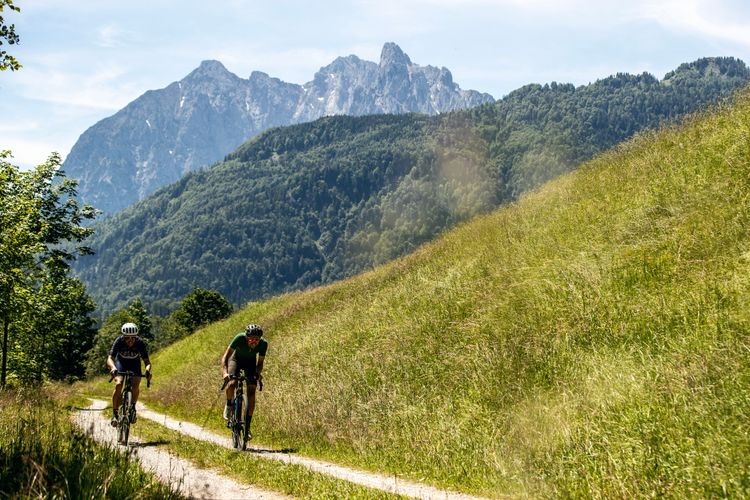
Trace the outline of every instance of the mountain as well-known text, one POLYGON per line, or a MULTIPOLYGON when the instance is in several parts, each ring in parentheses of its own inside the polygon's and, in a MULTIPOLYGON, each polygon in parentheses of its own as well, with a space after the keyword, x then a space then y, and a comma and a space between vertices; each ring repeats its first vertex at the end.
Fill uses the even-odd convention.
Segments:
POLYGON ((741 60, 712 58, 681 66, 661 80, 652 76, 620 74, 577 88, 570 84, 527 85, 493 104, 431 117, 419 114, 324 117, 314 122, 270 130, 244 144, 215 167, 187 174, 184 178, 96 225, 96 234, 89 244, 98 254, 80 260, 75 268, 104 315, 140 296, 150 310, 164 315, 195 286, 218 290, 234 304, 334 281, 357 273, 407 253, 452 226, 513 200, 642 130, 669 123, 708 104, 725 99, 750 80, 750 72, 741 60))
POLYGON ((415 65, 396 44, 388 43, 383 46, 380 64, 361 60, 354 55, 339 59, 319 71, 311 82, 304 85, 290 84, 256 71, 246 80, 232 74, 218 61, 205 61, 185 78, 160 90, 149 91, 112 116, 99 122, 84 132, 73 147, 64 164, 67 175, 79 181, 79 197, 106 213, 113 213, 143 198, 160 187, 176 181, 188 172, 220 160, 246 140, 271 127, 308 122, 327 115, 357 115, 416 112, 434 114, 470 107, 495 100, 488 94, 461 90, 447 69, 415 65))
MULTIPOLYGON (((167 367, 157 384, 141 396, 182 419, 226 433, 219 411, 216 362, 232 335, 249 322, 261 323, 270 346, 263 374, 267 390, 260 394, 253 427, 254 438, 276 446, 405 479, 415 479, 490 498, 745 498, 750 484, 750 356, 750 230, 750 94, 745 90, 732 106, 691 118, 682 126, 645 133, 513 203, 452 230, 407 257, 346 281, 249 305, 232 317, 203 330, 155 355, 154 367, 167 367), (189 379, 190 391, 174 390, 189 379)), ((98 391, 107 395, 110 389, 102 380, 98 391)))

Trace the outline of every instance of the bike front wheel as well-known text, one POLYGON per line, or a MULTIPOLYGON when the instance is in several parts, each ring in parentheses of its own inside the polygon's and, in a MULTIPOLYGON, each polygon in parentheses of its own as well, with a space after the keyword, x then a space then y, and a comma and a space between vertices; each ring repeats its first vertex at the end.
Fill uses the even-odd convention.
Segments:
POLYGON ((118 443, 127 447, 129 435, 130 416, 129 412, 133 395, 129 392, 124 392, 122 399, 122 403, 120 407, 118 423, 118 443))
POLYGON ((243 449, 244 439, 243 413, 245 409, 242 396, 235 399, 235 401, 232 428, 232 444, 235 449, 243 449))

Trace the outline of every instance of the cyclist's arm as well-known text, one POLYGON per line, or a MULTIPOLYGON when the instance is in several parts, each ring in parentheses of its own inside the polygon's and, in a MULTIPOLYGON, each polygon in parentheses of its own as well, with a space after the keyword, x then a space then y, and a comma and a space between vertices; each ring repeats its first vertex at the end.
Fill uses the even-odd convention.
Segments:
POLYGON ((222 357, 221 361, 222 375, 225 380, 228 378, 228 361, 233 354, 235 350, 230 347, 228 347, 222 357))
POLYGON ((109 372, 111 373, 116 370, 116 365, 114 360, 119 353, 120 347, 120 337, 113 342, 112 348, 111 346, 106 362, 107 367, 109 372))
POLYGON ((256 366, 256 376, 260 379, 262 378, 261 373, 263 369, 264 361, 264 356, 258 355, 256 366))
POLYGON ((117 369, 112 355, 108 355, 106 362, 107 368, 110 373, 117 369))
POLYGON ((141 339, 140 344, 140 355, 142 360, 144 364, 147 377, 150 377, 151 373, 151 364, 148 353, 148 350, 145 343, 141 339))

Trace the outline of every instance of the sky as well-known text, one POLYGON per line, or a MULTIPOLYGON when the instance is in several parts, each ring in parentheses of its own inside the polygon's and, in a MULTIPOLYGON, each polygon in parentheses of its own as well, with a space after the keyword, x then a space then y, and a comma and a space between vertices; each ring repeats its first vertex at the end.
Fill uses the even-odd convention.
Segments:
POLYGON ((0 72, 0 150, 11 150, 14 164, 27 168, 43 162, 54 151, 65 157, 80 135, 97 121, 112 115, 146 91, 162 88, 185 77, 205 59, 219 60, 230 71, 246 79, 254 69, 291 83, 303 84, 312 80, 316 72, 340 56, 354 55, 378 63, 383 44, 395 41, 415 64, 449 68, 459 87, 489 93, 498 99, 524 84, 557 82, 584 85, 618 72, 651 73, 659 79, 682 63, 709 56, 733 56, 750 64, 750 2, 743 0, 325 0, 319 2, 301 0, 13 0, 22 12, 3 11, 4 22, 15 25, 21 44, 3 47, 24 66, 20 70, 0 72))

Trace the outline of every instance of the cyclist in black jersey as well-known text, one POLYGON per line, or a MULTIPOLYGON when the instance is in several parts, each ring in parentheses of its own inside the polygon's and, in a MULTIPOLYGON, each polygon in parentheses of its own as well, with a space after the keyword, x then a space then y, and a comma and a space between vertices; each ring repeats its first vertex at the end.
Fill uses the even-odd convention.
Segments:
POLYGON ((142 377, 141 368, 141 359, 145 365, 145 375, 150 381, 151 377, 151 365, 146 344, 138 335, 138 327, 133 323, 124 323, 121 328, 122 335, 115 340, 106 361, 107 366, 115 380, 115 387, 112 398, 113 408, 113 416, 111 422, 112 427, 117 427, 118 409, 120 405, 123 385, 123 377, 117 375, 117 371, 130 371, 135 374, 132 378, 132 408, 133 422, 135 422, 135 404, 138 399, 140 382, 142 377))
MULTIPOLYGON (((268 348, 268 341, 262 336, 263 332, 260 326, 256 324, 251 324, 246 327, 245 331, 238 334, 233 338, 222 357, 221 362, 222 374, 225 381, 229 380, 231 375, 240 376, 240 370, 244 370, 246 379, 248 402, 247 408, 248 430, 255 407, 256 385, 262 381, 262 372, 265 358, 268 348)), ((224 419, 228 421, 232 406, 236 384, 236 380, 231 380, 226 389, 226 406, 224 412, 224 419)))

